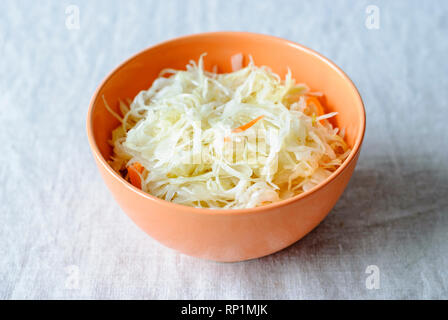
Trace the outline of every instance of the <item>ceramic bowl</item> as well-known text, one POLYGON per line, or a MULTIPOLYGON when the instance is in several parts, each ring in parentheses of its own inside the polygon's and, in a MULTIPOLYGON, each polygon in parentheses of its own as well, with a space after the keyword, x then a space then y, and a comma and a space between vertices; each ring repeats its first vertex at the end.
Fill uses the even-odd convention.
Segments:
POLYGON ((323 56, 305 47, 287 40, 265 35, 240 32, 216 32, 186 36, 161 43, 144 50, 127 60, 110 73, 99 86, 92 98, 87 118, 87 133, 92 152, 102 178, 123 211, 147 234, 166 246, 192 256, 218 261, 240 261, 264 256, 280 250, 296 242, 316 227, 329 213, 345 189, 354 170, 360 151, 365 129, 365 112, 362 100, 355 86, 343 71, 323 56), (106 163, 112 151, 108 141, 111 137, 111 131, 120 124, 106 109, 102 99, 103 94, 112 108, 118 110, 118 99, 133 99, 139 91, 148 89, 163 68, 183 69, 190 60, 196 60, 206 51, 205 68, 210 70, 217 64, 219 72, 231 72, 231 55, 242 53, 246 59, 250 54, 257 65, 266 65, 281 76, 285 75, 289 66, 296 81, 305 83, 314 91, 319 91, 325 94, 327 112, 337 111, 338 115, 332 120, 334 125, 345 129, 346 141, 353 150, 344 163, 324 182, 297 196, 272 204, 250 209, 218 210, 189 207, 168 202, 143 192, 126 181, 106 163))

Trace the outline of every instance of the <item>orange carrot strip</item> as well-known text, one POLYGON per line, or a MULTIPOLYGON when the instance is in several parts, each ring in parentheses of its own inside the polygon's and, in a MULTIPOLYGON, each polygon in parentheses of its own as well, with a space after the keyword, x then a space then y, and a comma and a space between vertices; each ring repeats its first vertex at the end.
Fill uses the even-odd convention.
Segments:
POLYGON ((242 132, 248 129, 254 125, 265 116, 263 115, 260 116, 241 126, 232 130, 232 133, 237 133, 242 132))
MULTIPOLYGON (((317 109, 317 116, 319 116, 325 114, 325 112, 319 100, 314 96, 308 96, 306 99, 306 103, 308 107, 311 102, 317 109)), ((325 123, 325 119, 321 120, 319 122, 324 125, 325 123)))
POLYGON ((317 98, 313 96, 308 96, 306 100, 307 105, 309 105, 311 103, 315 105, 317 109, 318 114, 317 115, 319 116, 324 114, 324 110, 321 104, 317 98))
POLYGON ((131 184, 140 189, 141 189, 141 180, 140 175, 143 171, 144 169, 142 165, 138 162, 136 162, 127 168, 131 184))

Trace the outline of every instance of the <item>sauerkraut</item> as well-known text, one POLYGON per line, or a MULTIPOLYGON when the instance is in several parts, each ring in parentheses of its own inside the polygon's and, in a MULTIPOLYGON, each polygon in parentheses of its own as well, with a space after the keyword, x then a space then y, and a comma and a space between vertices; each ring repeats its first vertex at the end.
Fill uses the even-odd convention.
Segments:
MULTIPOLYGON (((110 161, 111 166, 126 179, 149 194, 171 202, 190 206, 217 209, 251 208, 279 201, 306 191, 325 180, 339 167, 351 151, 343 138, 343 133, 326 119, 336 116, 335 112, 325 114, 319 100, 322 94, 310 91, 306 85, 296 83, 289 71, 283 80, 267 67, 255 65, 251 57, 247 65, 230 73, 221 74, 204 70, 203 63, 204 53, 197 62, 191 60, 184 70, 164 69, 148 90, 141 91, 132 101, 120 102, 119 111, 114 113, 103 96, 105 105, 121 123, 112 133, 113 154, 110 161)), ((232 65, 243 58, 233 56, 232 65)))

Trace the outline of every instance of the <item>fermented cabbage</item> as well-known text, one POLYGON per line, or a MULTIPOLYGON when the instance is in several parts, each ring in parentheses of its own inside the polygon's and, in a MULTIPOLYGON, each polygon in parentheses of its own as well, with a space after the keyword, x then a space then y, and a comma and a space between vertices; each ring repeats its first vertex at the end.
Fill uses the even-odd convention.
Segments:
MULTIPOLYGON (((319 99, 322 94, 310 91, 306 85, 296 83, 289 71, 283 80, 267 67, 255 65, 251 57, 247 66, 229 73, 221 74, 204 70, 202 54, 197 63, 191 60, 184 70, 164 69, 148 90, 141 91, 131 102, 120 101, 119 112, 112 111, 103 96, 105 105, 122 124, 112 132, 113 155, 110 161, 111 166, 129 180, 129 167, 138 163, 142 170, 138 171, 139 186, 143 191, 165 200, 189 206, 219 209, 251 208, 279 201, 306 191, 328 178, 342 163, 351 152, 343 138, 343 133, 326 119, 336 116, 336 112, 324 114, 319 99)), ((232 56, 232 62, 239 59, 232 56)))

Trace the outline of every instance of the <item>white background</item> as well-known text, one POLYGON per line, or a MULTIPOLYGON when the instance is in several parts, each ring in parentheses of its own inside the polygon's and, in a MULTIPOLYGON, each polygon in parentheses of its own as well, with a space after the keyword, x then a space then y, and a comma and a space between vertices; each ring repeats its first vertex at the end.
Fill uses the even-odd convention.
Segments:
POLYGON ((0 6, 0 218, 0 299, 88 298, 204 298, 208 299, 249 298, 331 298, 448 298, 447 264, 448 260, 448 133, 448 1, 87 1, 1 1, 0 6), (179 254, 156 243, 129 220, 116 204, 100 178, 89 149, 85 131, 85 118, 90 98, 103 77, 126 58, 146 47, 180 35, 217 30, 244 30, 280 36, 313 48, 338 64, 353 80, 359 89, 367 109, 367 131, 358 167, 346 191, 327 219, 304 239, 279 253, 260 259, 239 263, 227 264, 205 261, 179 254), (65 10, 70 3, 79 7, 80 25, 78 30, 67 30, 65 10), (380 10, 380 29, 366 29, 366 6, 374 3, 380 10), (380 290, 366 289, 366 267, 374 264, 380 269, 380 290))

